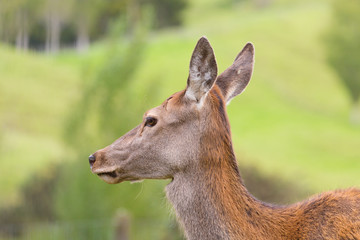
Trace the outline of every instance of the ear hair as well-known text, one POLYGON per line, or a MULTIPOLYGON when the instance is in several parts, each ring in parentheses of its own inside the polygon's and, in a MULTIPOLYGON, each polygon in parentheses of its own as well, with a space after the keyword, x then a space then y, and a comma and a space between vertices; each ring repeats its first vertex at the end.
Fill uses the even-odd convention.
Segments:
POLYGON ((236 57, 232 65, 219 75, 215 83, 219 86, 226 101, 226 104, 229 104, 232 98, 243 92, 248 84, 251 78, 253 69, 254 61, 254 55, 255 51, 252 43, 247 43, 240 53, 236 57))
POLYGON ((212 48, 209 42, 206 37, 202 37, 198 42, 194 50, 190 61, 189 72, 189 76, 187 82, 187 86, 186 90, 185 95, 189 100, 195 101, 200 104, 214 84, 217 74, 217 66, 214 53, 212 48))

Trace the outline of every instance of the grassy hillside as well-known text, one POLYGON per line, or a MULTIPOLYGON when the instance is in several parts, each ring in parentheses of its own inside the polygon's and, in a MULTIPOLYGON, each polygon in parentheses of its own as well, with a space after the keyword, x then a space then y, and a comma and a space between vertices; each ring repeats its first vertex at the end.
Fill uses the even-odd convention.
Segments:
POLYGON ((79 65, 64 64, 60 60, 31 53, 25 54, 17 52, 4 46, 0 46, 0 145, 0 181, 1 185, 0 206, 9 202, 14 203, 18 200, 18 188, 26 179, 37 171, 47 166, 48 162, 67 158, 64 145, 60 139, 64 117, 76 95, 78 91, 79 77, 79 65))
MULTIPOLYGON (((253 78, 246 92, 232 101, 228 108, 233 135, 233 139, 240 165, 254 165, 267 174, 275 174, 291 181, 296 181, 314 191, 360 185, 359 173, 360 169, 360 128, 349 124, 348 119, 349 100, 344 89, 335 75, 325 62, 325 55, 321 38, 330 18, 330 8, 327 1, 280 2, 263 9, 255 9, 252 5, 240 4, 231 7, 220 4, 216 1, 199 1, 192 4, 186 15, 186 28, 168 30, 152 35, 141 67, 134 76, 132 88, 145 109, 154 106, 152 102, 147 101, 150 95, 157 95, 158 104, 172 93, 185 87, 190 56, 198 38, 204 35, 208 37, 214 48, 220 72, 230 65, 236 55, 248 41, 254 42, 256 50, 256 62, 253 78), (151 88, 147 87, 153 82, 151 88)), ((1 146, 0 175, 1 190, 0 206, 16 199, 18 186, 34 173, 51 161, 65 160, 67 152, 60 138, 64 117, 77 97, 82 69, 82 59, 71 53, 53 58, 34 54, 21 54, 0 45, 0 142, 1 146)), ((101 46, 83 58, 95 59, 101 46)))

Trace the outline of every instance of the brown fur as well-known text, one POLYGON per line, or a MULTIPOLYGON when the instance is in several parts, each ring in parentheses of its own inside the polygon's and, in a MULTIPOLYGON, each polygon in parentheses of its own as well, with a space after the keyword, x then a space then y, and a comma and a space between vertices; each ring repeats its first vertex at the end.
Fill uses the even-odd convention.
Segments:
POLYGON ((228 117, 222 110, 226 106, 218 107, 225 102, 220 96, 218 88, 214 87, 211 94, 213 116, 209 118, 212 122, 206 125, 211 127, 207 131, 206 142, 202 151, 202 165, 207 173, 205 179, 211 187, 214 205, 219 212, 222 220, 231 231, 231 239, 360 239, 360 193, 359 189, 340 190, 321 194, 304 202, 289 206, 273 206, 257 200, 247 191, 241 180, 232 148, 228 122, 222 121, 228 117))
POLYGON ((254 60, 254 48, 249 42, 236 58, 233 64, 216 79, 217 68, 214 54, 210 45, 206 38, 201 38, 196 46, 191 59, 189 76, 186 89, 171 96, 163 104, 146 112, 143 123, 107 147, 98 151, 89 158, 92 170, 108 183, 118 183, 126 180, 157 179, 173 179, 166 189, 167 197, 173 205, 180 224, 183 228, 188 239, 252 239, 259 240, 300 239, 309 240, 326 239, 351 240, 360 239, 360 189, 340 190, 321 194, 303 202, 288 206, 274 206, 255 199, 246 189, 241 179, 232 145, 230 127, 225 107, 233 98, 244 90, 251 77, 254 60), (148 117, 157 118, 157 125, 149 127, 145 124, 148 117))

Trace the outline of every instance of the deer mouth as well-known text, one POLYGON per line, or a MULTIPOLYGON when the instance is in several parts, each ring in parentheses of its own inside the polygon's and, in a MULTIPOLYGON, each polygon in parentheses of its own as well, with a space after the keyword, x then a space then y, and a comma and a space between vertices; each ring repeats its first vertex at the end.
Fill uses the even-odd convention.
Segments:
POLYGON ((100 178, 108 176, 108 177, 115 178, 118 176, 116 172, 117 171, 111 171, 113 172, 109 172, 99 173, 97 174, 100 178))
POLYGON ((112 171, 108 171, 95 172, 93 172, 104 181, 110 184, 115 184, 121 182, 123 182, 122 181, 119 175, 116 170, 112 171))
POLYGON ((114 171, 104 172, 95 172, 102 180, 110 184, 115 184, 120 183, 126 181, 135 182, 142 181, 142 179, 126 176, 115 170, 114 171))

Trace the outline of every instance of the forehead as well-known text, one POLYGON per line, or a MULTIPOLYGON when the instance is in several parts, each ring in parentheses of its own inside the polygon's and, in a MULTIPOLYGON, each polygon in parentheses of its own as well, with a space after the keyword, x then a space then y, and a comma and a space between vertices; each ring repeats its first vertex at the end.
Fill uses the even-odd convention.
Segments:
POLYGON ((166 114, 164 113, 178 112, 183 108, 185 103, 184 98, 185 90, 179 92, 177 92, 172 95, 165 100, 161 105, 149 110, 145 113, 145 116, 153 115, 166 114))

